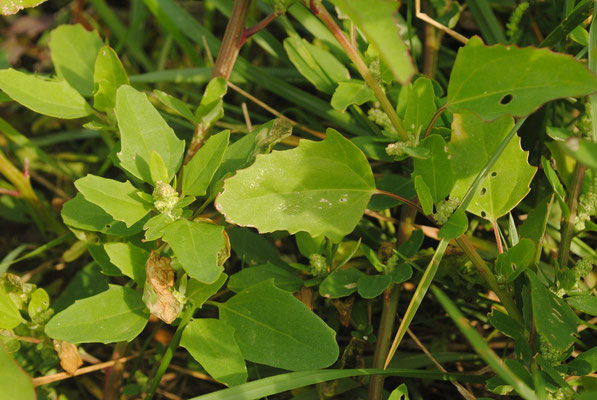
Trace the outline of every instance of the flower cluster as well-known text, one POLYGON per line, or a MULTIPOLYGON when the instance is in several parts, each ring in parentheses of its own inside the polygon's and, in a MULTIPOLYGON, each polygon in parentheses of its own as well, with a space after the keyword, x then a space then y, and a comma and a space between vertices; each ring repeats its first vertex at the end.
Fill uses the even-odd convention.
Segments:
POLYGON ((180 217, 180 210, 176 209, 176 206, 179 200, 179 196, 175 189, 167 183, 158 180, 152 194, 154 201, 154 206, 160 213, 169 215, 174 221, 180 217))
POLYGON ((433 216, 437 223, 441 225, 445 224, 453 213, 460 203, 460 199, 457 197, 447 199, 439 202, 436 206, 436 211, 433 216))
POLYGON ((588 190, 579 197, 579 202, 577 214, 575 222, 575 227, 577 230, 581 230, 585 229, 585 223, 592 217, 597 215, 597 175, 596 175, 590 185, 588 190))
POLYGON ((573 269, 574 274, 577 280, 583 278, 591 272, 594 264, 596 260, 590 257, 585 257, 577 262, 573 269))
POLYGON ((311 270, 311 274, 314 276, 319 276, 323 275, 327 272, 328 268, 327 263, 325 257, 319 254, 312 254, 309 258, 311 270))

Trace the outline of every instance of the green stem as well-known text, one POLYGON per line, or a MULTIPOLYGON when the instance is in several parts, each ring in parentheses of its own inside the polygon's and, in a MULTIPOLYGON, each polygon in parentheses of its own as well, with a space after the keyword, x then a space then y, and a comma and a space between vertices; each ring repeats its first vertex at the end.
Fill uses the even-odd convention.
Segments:
POLYGON ((558 258, 558 262, 562 268, 566 267, 568 263, 569 257, 571 240, 574 234, 574 223, 576 218, 576 214, 578 206, 578 198, 580 194, 582 183, 585 173, 586 167, 577 161, 572 177, 568 195, 568 206, 570 213, 568 217, 562 220, 562 233, 560 241, 560 246, 558 258))
POLYGON ((367 84, 374 92, 375 96, 403 142, 409 139, 403 124, 382 88, 374 77, 356 49, 352 46, 350 41, 325 8, 321 5, 320 1, 313 0, 305 1, 306 5, 331 32, 350 59, 367 84))
POLYGON ((183 330, 191 319, 196 309, 194 305, 190 305, 183 313, 178 326, 173 337, 163 355, 159 366, 152 380, 151 386, 146 395, 145 400, 150 400, 154 395, 163 375, 168 367, 179 344, 183 330))

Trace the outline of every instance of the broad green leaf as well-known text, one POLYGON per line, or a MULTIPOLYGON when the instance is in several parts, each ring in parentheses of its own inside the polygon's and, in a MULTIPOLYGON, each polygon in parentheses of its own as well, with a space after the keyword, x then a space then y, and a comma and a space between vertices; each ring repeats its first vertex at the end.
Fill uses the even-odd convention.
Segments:
POLYGON ((584 313, 586 313, 593 316, 597 316, 597 296, 588 293, 586 294, 581 294, 567 297, 566 300, 569 305, 573 308, 584 313))
POLYGON ((206 222, 196 222, 180 219, 165 228, 163 240, 169 244, 177 259, 189 276, 207 284, 214 283, 219 277, 223 270, 222 263, 219 259, 220 253, 224 251, 226 246, 224 234, 224 227, 206 222))
POLYGON ((197 308, 201 308, 206 301, 212 296, 217 293, 219 289, 223 286, 229 276, 223 272, 218 279, 214 283, 210 284, 205 284, 194 279, 190 279, 187 285, 186 295, 190 301, 192 301, 197 308))
POLYGON ((83 96, 88 97, 92 95, 94 90, 94 65, 100 49, 104 45, 96 30, 92 32, 86 30, 81 24, 71 25, 65 25, 59 26, 51 31, 50 36, 49 45, 51 56, 57 75, 65 80, 83 96))
POLYGON ((148 183, 152 183, 149 165, 151 152, 155 151, 160 154, 167 168, 169 178, 173 178, 181 163, 184 150, 184 141, 180 140, 149 101, 146 95, 127 85, 123 85, 117 90, 115 111, 121 135, 121 151, 117 154, 122 167, 136 177, 148 183))
POLYGON ((367 157, 374 160, 389 161, 394 161, 394 157, 387 155, 386 148, 390 141, 386 138, 369 136, 356 136, 358 137, 351 138, 351 142, 355 144, 367 157))
POLYGON ((537 277, 533 271, 527 269, 526 273, 531 283, 531 289, 533 316, 537 332, 544 336, 550 346, 563 351, 568 349, 573 342, 578 322, 578 318, 575 314, 565 302, 550 291, 537 277))
POLYGON ((410 399, 407 386, 404 383, 400 385, 397 388, 392 391, 388 399, 389 400, 408 400, 410 399))
POLYGON ((334 299, 348 296, 357 291, 358 282, 361 277, 365 275, 364 273, 353 267, 341 269, 335 271, 326 277, 321 283, 319 287, 319 293, 324 297, 334 299))
POLYGON ((221 163, 229 142, 230 131, 226 130, 210 137, 207 141, 197 152, 193 157, 183 168, 182 194, 194 196, 204 196, 215 174, 221 163))
POLYGON ((413 231, 409 239, 405 242, 400 245, 396 251, 400 255, 406 258, 410 258, 416 255, 416 254, 420 249, 423 243, 425 236, 422 229, 418 229, 413 231))
POLYGON ((527 218, 518 229, 520 236, 532 239, 536 244, 542 238, 547 222, 551 205, 551 194, 538 201, 534 208, 530 211, 527 218))
POLYGON ((273 279, 253 286, 237 294, 224 303, 218 304, 220 319, 236 329, 235 337, 244 357, 250 361, 292 371, 325 368, 337 360, 339 352, 335 337, 335 332, 301 302, 290 293, 274 286, 273 279))
POLYGON ((558 98, 584 96, 597 91, 597 77, 580 62, 568 55, 555 53, 547 49, 528 48, 520 48, 510 45, 485 46, 479 37, 473 37, 459 51, 451 75, 448 88, 448 110, 458 112, 464 109, 471 111, 486 120, 492 120, 506 114, 514 116, 524 116, 531 113, 545 102, 558 98))
POLYGON ((431 121, 437 109, 435 102, 435 95, 432 82, 429 78, 421 77, 415 81, 410 89, 405 113, 403 121, 405 129, 418 137, 422 137, 431 121))
POLYGON ((32 294, 28 305, 27 310, 29 316, 34 322, 37 317, 48 309, 50 304, 50 299, 48 294, 45 290, 41 288, 37 288, 32 294))
POLYGON ((433 214, 433 199, 432 194, 430 189, 425 182, 424 178, 420 175, 414 175, 414 184, 416 192, 424 214, 429 215, 433 214))
POLYGON ((38 6, 39 4, 43 3, 48 0, 0 0, 0 13, 3 15, 12 15, 25 8, 34 7, 38 6))
POLYGON ((159 214, 148 219, 143 226, 143 230, 145 230, 145 239, 148 241, 152 241, 161 238, 163 234, 166 227, 174 222, 171 217, 167 214, 159 214))
POLYGON ((227 231, 230 239, 232 250, 241 261, 243 265, 247 265, 251 266, 269 263, 280 266, 286 265, 281 259, 279 250, 264 236, 257 233, 253 230, 248 228, 236 227, 227 231))
POLYGON ((115 51, 110 46, 103 46, 99 51, 95 60, 93 80, 95 93, 94 94, 94 106, 97 110, 106 111, 113 109, 116 104, 116 92, 120 85, 129 85, 129 79, 123 66, 115 51))
POLYGON ((77 300, 92 296, 102 292, 108 289, 109 279, 106 275, 102 274, 101 270, 97 263, 92 261, 84 267, 78 271, 65 288, 61 291, 59 296, 52 303, 52 307, 56 313, 61 311, 73 304, 77 300))
POLYGON ((336 242, 352 231, 360 219, 375 188, 371 169, 365 157, 356 146, 332 129, 328 129, 326 139, 320 142, 303 140, 296 149, 284 151, 275 151, 268 155, 259 155, 252 166, 239 172, 233 177, 226 181, 224 192, 217 198, 216 205, 229 222, 240 225, 257 227, 261 232, 271 232, 277 230, 286 230, 293 234, 299 231, 305 231, 313 236, 326 235, 336 242))
POLYGON ((383 0, 331 0, 344 14, 348 15, 350 19, 378 51, 380 57, 392 72, 396 80, 402 84, 408 83, 415 71, 411 57, 405 44, 402 40, 395 20, 399 4, 393 1, 383 0))
POLYGON ((256 284, 273 278, 275 286, 279 288, 293 293, 299 290, 303 285, 303 281, 296 275, 288 271, 270 263, 267 263, 262 265, 245 268, 230 277, 228 284, 228 288, 234 292, 239 292, 247 288, 256 284))
MULTIPOLYGON (((23 320, 19 311, 17 307, 13 302, 7 293, 2 289, 0 292, 0 328, 10 330, 14 328, 20 324, 23 320)), ((0 343, 0 347, 2 346, 0 343)))
POLYGON ((375 101, 375 96, 373 91, 364 81, 358 80, 352 80, 339 82, 336 88, 331 99, 331 104, 333 108, 339 111, 344 111, 349 106, 353 104, 361 105, 362 104, 369 101, 375 101))
POLYGON ((565 142, 558 142, 557 146, 569 155, 583 164, 590 168, 597 169, 597 143, 595 143, 585 139, 575 137, 569 139, 565 142))
POLYGON ((91 108, 82 96, 65 81, 53 81, 37 76, 24 73, 11 69, 0 70, 0 88, 14 100, 26 107, 38 113, 58 118, 67 119, 72 119, 84 117, 91 114, 91 108))
POLYGON ((361 276, 358 280, 357 285, 357 289, 360 296, 366 299, 371 299, 376 297, 380 295, 393 281, 392 275, 381 275, 377 274, 375 275, 367 275, 361 276))
MULTIPOLYGON (((462 199, 477 176, 498 146, 514 125, 512 118, 505 116, 492 122, 486 122, 470 113, 466 112, 459 114, 454 114, 452 138, 449 145, 452 156, 452 162, 456 182, 449 196, 462 199)), ((480 185, 478 191, 473 197, 466 211, 490 220, 496 220, 510 211, 527 195, 530 190, 529 185, 537 169, 529 165, 527 159, 528 153, 521 149, 520 139, 517 135, 507 146, 499 158, 480 185)))
POLYGON ((318 89, 327 94, 332 94, 340 81, 345 81, 350 79, 350 75, 346 67, 329 52, 317 46, 313 45, 306 40, 297 36, 293 36, 284 39, 284 47, 290 60, 299 72, 318 89))
POLYGON ((213 378, 227 386, 234 386, 246 382, 247 378, 247 371, 244 359, 240 349, 234 338, 235 329, 231 326, 224 322, 216 319, 208 319, 204 318, 190 321, 184 329, 181 338, 180 345, 186 348, 189 352, 213 378))
POLYGON ((124 222, 115 220, 112 216, 107 213, 100 207, 84 198, 82 194, 78 193, 75 197, 64 204, 61 211, 62 218, 65 224, 76 229, 105 233, 105 234, 123 237, 131 236, 141 232, 146 218, 142 219, 128 228, 124 222))
MULTIPOLYGON (((0 369, 0 398, 4 399, 33 400, 37 399, 33 383, 30 378, 12 358, 5 349, 3 344, 0 342, 0 365, 2 366, 0 369)), ((4 7, 2 7, 2 11, 4 12, 4 7)))
POLYGON ((368 260, 378 272, 380 272, 384 271, 385 267, 385 266, 382 262, 377 256, 377 252, 372 249, 368 246, 364 244, 360 244, 360 248, 363 253, 368 260))
POLYGON ((593 347, 582 353, 569 363, 567 364, 568 368, 568 373, 572 375, 582 376, 590 374, 597 370, 597 347, 593 347))
POLYGON ((451 158, 445 140, 440 135, 434 134, 424 139, 420 144, 420 147, 429 149, 430 153, 430 157, 426 159, 413 159, 414 169, 413 175, 421 177, 429 189, 434 203, 444 200, 454 185, 454 175, 451 158))
POLYGON ((124 182, 120 182, 89 174, 87 176, 79 179, 74 183, 79 191, 88 201, 97 205, 116 220, 124 222, 128 228, 145 216, 151 210, 151 205, 141 199, 137 193, 137 189, 128 181, 124 182))
POLYGON ((188 120, 194 124, 197 122, 195 117, 188 105, 184 102, 175 97, 170 95, 165 92, 158 90, 154 90, 153 92, 156 96, 160 102, 167 106, 181 116, 188 120))
POLYGON ((117 267, 122 273, 135 281, 138 285, 143 286, 146 276, 145 265, 149 256, 149 252, 142 248, 136 246, 129 242, 110 242, 103 245, 104 249, 108 256, 111 263, 117 267))
POLYGON ((111 284, 108 290, 93 296, 80 300, 54 316, 45 327, 46 334, 53 339, 63 340, 72 343, 91 343, 95 342, 108 343, 133 340, 143 329, 149 319, 149 314, 141 298, 141 294, 129 288, 111 284))
POLYGON ((465 212, 461 209, 457 209, 444 225, 441 228, 438 234, 438 237, 448 239, 452 239, 456 238, 465 233, 468 227, 468 220, 465 212))

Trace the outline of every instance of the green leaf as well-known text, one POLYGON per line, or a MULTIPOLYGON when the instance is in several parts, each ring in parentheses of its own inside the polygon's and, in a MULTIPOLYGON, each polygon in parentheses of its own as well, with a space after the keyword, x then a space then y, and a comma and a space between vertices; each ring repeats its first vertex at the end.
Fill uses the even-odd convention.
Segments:
POLYGON ((573 375, 582 376, 590 374, 597 371, 597 347, 593 347, 582 353, 569 363, 567 364, 568 368, 568 374, 573 375))
POLYGON ((595 143, 585 139, 575 137, 569 139, 565 142, 558 142, 557 145, 560 148, 566 153, 588 167, 593 169, 597 169, 597 143, 595 143))
MULTIPOLYGON (((12 358, 5 349, 3 344, 0 342, 0 364, 3 368, 0 368, 0 398, 5 399, 34 400, 37 398, 33 383, 30 378, 12 358)), ((5 12, 5 7, 3 3, 2 11, 5 12)))
POLYGON ((402 84, 408 83, 415 71, 410 54, 400 35, 399 29, 396 23, 395 16, 398 12, 398 3, 384 0, 331 0, 344 14, 348 15, 350 19, 369 41, 378 51, 380 57, 392 72, 396 80, 402 84))
POLYGON ((115 111, 121 135, 121 151, 117 154, 122 167, 136 177, 148 183, 152 183, 151 175, 149 167, 151 152, 155 151, 160 154, 167 168, 169 178, 173 178, 181 163, 184 150, 184 141, 180 140, 149 101, 146 95, 127 85, 123 85, 117 90, 115 111))
POLYGON ((375 96, 373 91, 364 81, 358 80, 352 80, 339 82, 336 88, 331 99, 331 104, 333 108, 339 111, 344 111, 349 106, 353 104, 360 105, 369 101, 375 101, 375 96))
POLYGON ((397 388, 392 391, 388 399, 389 400, 409 400, 409 396, 407 387, 404 383, 400 385, 397 388))
POLYGON ((108 46, 103 46, 99 51, 95 60, 93 79, 95 92, 94 95, 94 108, 100 111, 105 111, 112 110, 116 104, 116 91, 120 86, 129 84, 129 79, 120 60, 114 50, 108 46))
POLYGON ((94 296, 75 301, 75 303, 53 317, 45 327, 46 334, 53 339, 63 340, 72 343, 91 343, 95 342, 108 343, 133 340, 143 329, 149 319, 149 314, 141 298, 141 294, 129 288, 111 284, 108 290, 94 296))
POLYGON ((186 295, 190 301, 192 301, 197 308, 201 308, 206 301, 212 296, 217 293, 219 289, 223 286, 229 276, 223 272, 218 279, 214 283, 210 284, 205 284, 194 279, 190 279, 187 286, 186 295))
POLYGON ((50 299, 48 294, 45 290, 41 288, 37 288, 31 295, 31 297, 27 309, 30 318, 34 320, 38 316, 48 309, 50 304, 50 299))
POLYGON ((208 140, 197 152, 183 168, 182 194, 196 196, 204 196, 214 176, 222 161, 229 142, 230 131, 226 130, 212 136, 208 140))
POLYGON ((11 69, 0 70, 0 88, 14 100, 26 107, 38 113, 58 118, 67 119, 72 119, 84 117, 91 114, 91 109, 82 96, 65 81, 53 81, 11 69))
POLYGON ((284 47, 290 60, 299 72, 318 89, 323 92, 329 94, 333 94, 339 82, 350 79, 350 75, 346 67, 329 52, 317 46, 313 45, 306 40, 295 35, 284 40, 284 47))
POLYGON ((194 124, 198 123, 194 115, 187 104, 175 97, 170 95, 165 92, 158 90, 154 90, 153 93, 155 94, 159 101, 173 110, 178 114, 194 124))
POLYGON ((581 294, 567 297, 566 301, 570 306, 579 311, 593 316, 597 316, 597 297, 589 293, 585 294, 581 294))
POLYGON ((270 263, 267 263, 262 265, 245 268, 233 275, 232 275, 228 284, 228 288, 234 292, 239 292, 247 288, 256 284, 273 278, 275 286, 279 288, 293 293, 299 290, 303 285, 303 281, 296 275, 277 266, 270 263))
POLYGON ((100 207, 115 219, 124 222, 128 228, 145 216, 151 210, 151 205, 141 199, 137 193, 137 189, 128 181, 124 182, 120 182, 89 174, 88 175, 75 181, 75 185, 81 194, 90 202, 100 207))
POLYGON ((189 322, 182 333, 180 345, 186 348, 189 352, 213 378, 227 386, 235 386, 246 382, 247 378, 247 371, 244 359, 234 337, 234 328, 226 323, 216 319, 197 319, 189 322))
POLYGON ((101 293, 109 288, 109 277, 103 274, 98 264, 92 261, 84 267, 78 271, 65 288, 61 290, 60 295, 52 303, 52 307, 55 312, 59 312, 71 305, 77 300, 92 296, 101 293))
MULTIPOLYGON (((407 199, 411 199, 415 197, 416 193, 414 189, 414 185, 412 180, 397 174, 385 173, 383 177, 376 181, 376 187, 381 190, 387 191, 401 196, 407 199)), ((373 211, 381 211, 403 204, 401 201, 385 195, 376 195, 371 198, 367 208, 373 211)))
POLYGON ((402 283, 409 280, 412 276, 413 272, 412 267, 407 263, 401 263, 389 274, 392 278, 393 283, 398 283, 396 284, 402 283))
POLYGON ((87 30, 80 24, 70 25, 65 25, 59 26, 51 31, 50 36, 49 45, 51 56, 57 75, 65 80, 83 96, 88 97, 92 95, 94 90, 94 69, 96 58, 103 43, 96 31, 91 32, 87 30))
MULTIPOLYGON (((20 324, 23 320, 19 311, 17 307, 13 302, 7 293, 2 289, 0 291, 0 328, 10 330, 14 328, 20 324)), ((1 343, 0 347, 2 347, 1 343)))
POLYGON ((150 157, 150 164, 149 162, 150 169, 150 173, 152 181, 152 184, 156 185, 158 181, 165 183, 169 183, 170 181, 167 168, 162 158, 159 153, 154 150, 152 150, 150 157))
POLYGON ((296 232, 295 237, 296 243, 299 251, 303 256, 308 258, 313 254, 322 254, 324 251, 325 237, 322 236, 314 237, 305 232, 296 232))
POLYGON ((189 276, 207 284, 214 283, 219 277, 223 270, 222 263, 219 259, 219 254, 224 251, 226 246, 224 234, 224 227, 206 222, 196 222, 180 219, 166 227, 163 236, 163 240, 169 244, 177 259, 189 276))
POLYGON ((128 228, 124 222, 117 221, 100 207, 84 198, 82 194, 78 193, 75 197, 64 204, 61 211, 62 218, 65 224, 71 227, 78 229, 104 233, 110 235, 125 237, 134 235, 142 231, 145 218, 142 219, 128 228))
POLYGON ((409 93, 406 109, 403 121, 405 129, 417 136, 415 137, 421 137, 426 130, 432 119, 437 109, 435 102, 435 95, 432 82, 429 78, 421 77, 414 82, 409 93))
POLYGON ((556 196, 556 198, 565 217, 569 217, 570 213, 569 209, 566 203, 566 193, 564 188, 560 180, 555 171, 552 167, 550 163, 546 158, 542 156, 541 159, 541 164, 543 168, 543 171, 547 178, 556 196))
POLYGON ((373 174, 365 157, 357 147, 334 130, 328 129, 326 139, 320 142, 302 140, 296 149, 284 151, 275 151, 268 155, 259 155, 252 166, 239 172, 233 177, 226 181, 224 192, 217 197, 216 206, 226 217, 228 221, 239 225, 256 227, 262 232, 271 232, 277 230, 286 230, 293 234, 299 231, 305 231, 313 236, 326 235, 336 242, 352 231, 360 219, 375 188, 373 174))
POLYGON ((429 215, 433 214, 433 199, 431 191, 425 182, 424 178, 420 175, 414 175, 414 184, 416 192, 424 214, 429 215))
POLYGON ((273 279, 253 286, 235 295, 225 303, 218 304, 220 319, 234 327, 236 340, 245 358, 253 362, 293 371, 322 368, 329 366, 337 360, 339 352, 335 337, 335 332, 301 302, 290 293, 274 286, 273 279))
POLYGON ((146 250, 136 246, 129 242, 112 242, 110 243, 105 243, 103 247, 109 258, 111 263, 117 267, 122 273, 135 281, 138 285, 143 286, 146 278, 145 265, 149 256, 149 252, 146 250))
POLYGON ((200 122, 201 125, 208 127, 224 115, 223 106, 223 98, 227 91, 226 79, 220 77, 215 77, 207 85, 200 103, 195 112, 195 119, 200 122))
POLYGON ((365 275, 364 273, 353 267, 341 269, 335 271, 326 277, 321 283, 319 287, 319 292, 321 296, 332 299, 345 297, 357 291, 358 282, 361 277, 365 275))
POLYGON ((465 233, 468 227, 468 220, 465 212, 461 209, 457 209, 444 225, 441 228, 438 234, 438 237, 448 239, 452 239, 456 238, 465 233))
POLYGON ((357 289, 360 296, 366 299, 370 299, 374 298, 378 296, 388 287, 392 284, 393 280, 392 275, 381 275, 378 274, 374 275, 367 275, 361 276, 358 280, 357 285, 357 289))
POLYGON ((422 177, 430 192, 434 203, 444 200, 454 185, 454 176, 451 159, 446 142, 440 135, 434 134, 429 136, 421 142, 420 147, 429 149, 430 153, 430 157, 426 159, 413 159, 414 169, 413 175, 422 177))
POLYGON ((567 350, 574 341, 574 337, 578 323, 578 318, 576 315, 565 302, 554 294, 540 282, 535 273, 530 270, 525 271, 531 283, 531 291, 533 316, 537 332, 544 336, 551 346, 562 351, 567 350))
POLYGON ((227 231, 230 239, 232 250, 241 261, 243 265, 257 265, 269 263, 280 266, 287 265, 281 260, 279 251, 265 236, 257 234, 254 230, 248 228, 236 227, 227 231))
MULTIPOLYGON (((512 118, 505 116, 492 122, 486 122, 470 113, 466 112, 461 114, 454 114, 454 119, 452 125, 453 132, 449 147, 453 157, 452 162, 456 181, 450 196, 462 199, 476 177, 514 125, 512 118)), ((478 191, 473 197, 466 211, 493 221, 511 211, 530 191, 529 185, 537 169, 529 165, 527 159, 528 153, 521 149, 520 138, 516 136, 507 146, 499 158, 480 185, 478 191)))
POLYGON ((520 48, 510 45, 485 46, 479 37, 473 37, 459 51, 451 75, 448 88, 448 109, 453 112, 459 112, 466 108, 486 120, 492 120, 506 114, 514 116, 524 116, 531 113, 545 102, 559 98, 584 96, 597 91, 597 77, 582 64, 568 55, 555 53, 547 49, 528 48, 520 48))

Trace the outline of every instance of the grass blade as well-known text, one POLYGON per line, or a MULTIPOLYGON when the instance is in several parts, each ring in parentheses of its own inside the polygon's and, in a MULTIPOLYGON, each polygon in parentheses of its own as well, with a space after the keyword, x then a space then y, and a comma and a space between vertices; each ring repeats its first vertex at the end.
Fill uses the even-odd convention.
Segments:
POLYGON ((387 375, 400 377, 439 380, 453 380, 476 383, 485 382, 486 377, 478 375, 445 373, 441 372, 409 369, 390 369, 386 370, 378 369, 328 369, 324 370, 307 371, 286 373, 254 381, 209 394, 196 397, 189 400, 253 400, 298 388, 327 381, 356 376, 387 375))
POLYGON ((514 388, 522 397, 528 400, 539 400, 534 391, 508 368, 503 362, 501 358, 489 347, 485 341, 473 327, 469 324, 467 320, 457 307, 442 290, 432 285, 431 290, 437 299, 476 351, 498 375, 514 388))
POLYGON ((506 42, 506 38, 492 9, 488 1, 486 0, 467 0, 467 4, 470 9, 487 45, 506 42))

